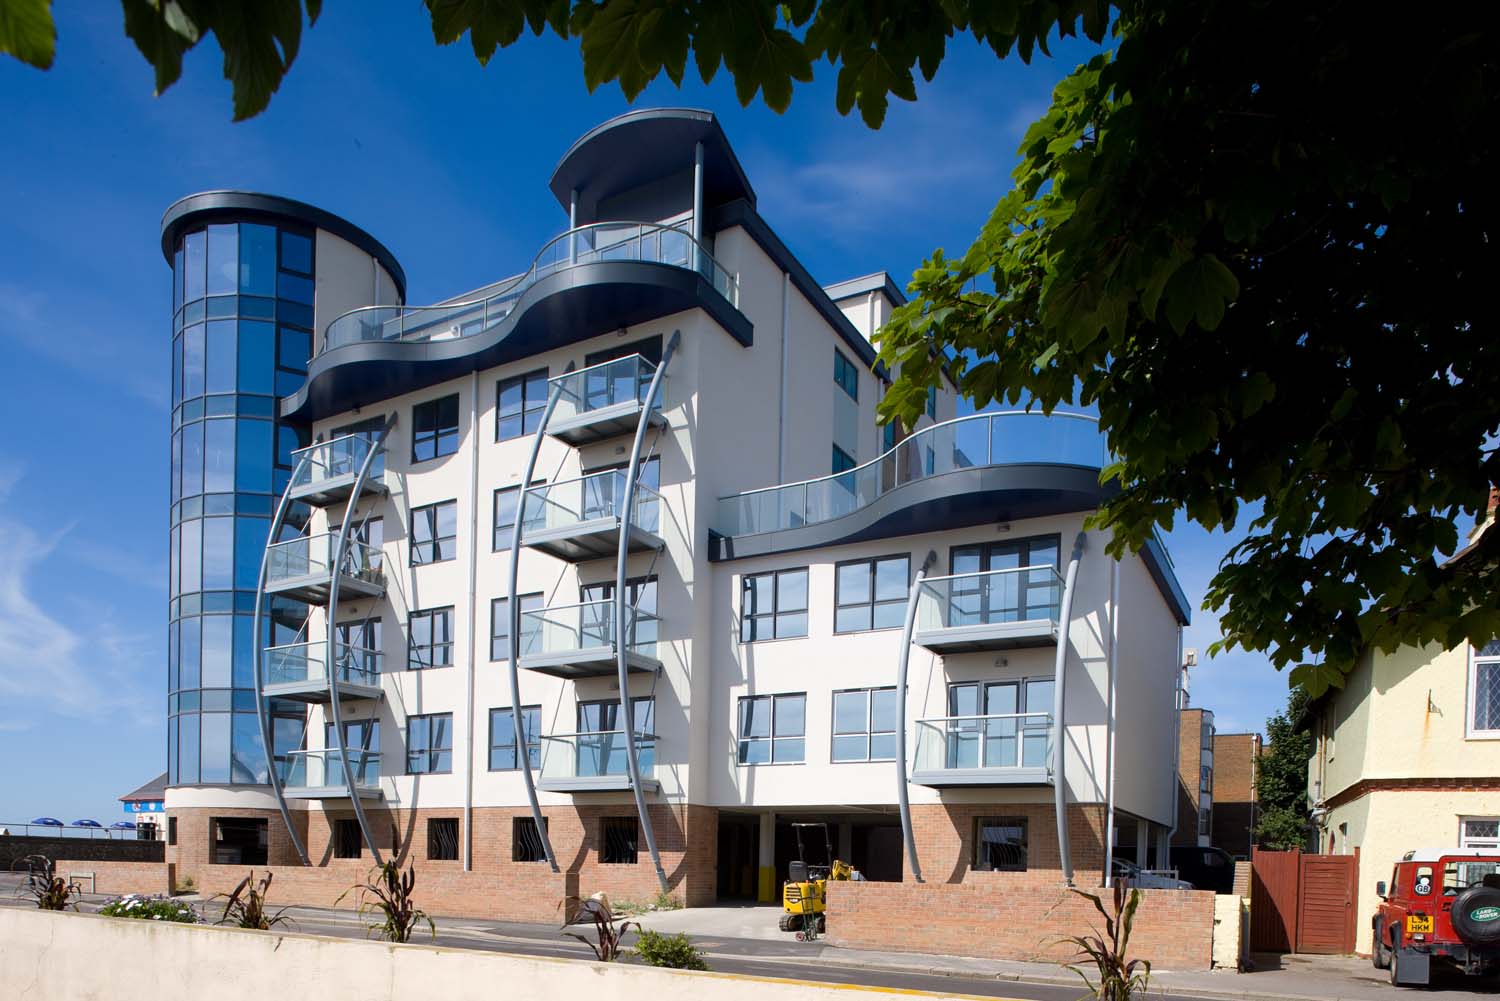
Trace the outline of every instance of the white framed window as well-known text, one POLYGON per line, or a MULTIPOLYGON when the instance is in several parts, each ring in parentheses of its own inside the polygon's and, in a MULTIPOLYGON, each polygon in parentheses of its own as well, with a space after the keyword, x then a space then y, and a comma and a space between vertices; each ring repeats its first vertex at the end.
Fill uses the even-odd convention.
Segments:
POLYGON ((1493 640, 1481 648, 1473 649, 1470 659, 1468 690, 1468 704, 1466 708, 1466 728, 1468 737, 1500 738, 1500 640, 1493 640))
POLYGON ((1463 817, 1460 822, 1460 833, 1459 846, 1464 849, 1500 849, 1500 817, 1463 817))

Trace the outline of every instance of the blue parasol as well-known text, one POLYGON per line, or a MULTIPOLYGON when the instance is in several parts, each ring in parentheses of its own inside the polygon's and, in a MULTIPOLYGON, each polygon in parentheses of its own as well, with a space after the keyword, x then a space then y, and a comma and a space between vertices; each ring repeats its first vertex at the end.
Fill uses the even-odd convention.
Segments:
POLYGON ((91 819, 75 820, 70 826, 76 827, 102 829, 103 825, 96 821, 91 819))
POLYGON ((33 820, 30 824, 41 826, 46 826, 61 827, 65 826, 62 821, 51 817, 40 817, 33 820))

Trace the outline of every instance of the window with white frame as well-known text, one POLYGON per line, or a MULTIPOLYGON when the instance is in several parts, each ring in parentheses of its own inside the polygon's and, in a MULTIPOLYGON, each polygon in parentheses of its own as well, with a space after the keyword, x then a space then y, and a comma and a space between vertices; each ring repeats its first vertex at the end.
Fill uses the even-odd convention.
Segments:
POLYGON ((742 697, 739 701, 739 725, 738 764, 801 763, 805 757, 805 721, 806 693, 789 694, 742 697))
POLYGON ((897 703, 895 687, 838 691, 833 692, 833 715, 832 760, 836 762, 889 761, 895 759, 897 703))
POLYGON ((1500 736, 1500 640, 1492 640, 1484 646, 1475 650, 1471 659, 1468 718, 1470 735, 1500 736))
POLYGON ((1461 819, 1460 847, 1464 849, 1485 850, 1493 850, 1500 849, 1500 817, 1467 817, 1461 819))

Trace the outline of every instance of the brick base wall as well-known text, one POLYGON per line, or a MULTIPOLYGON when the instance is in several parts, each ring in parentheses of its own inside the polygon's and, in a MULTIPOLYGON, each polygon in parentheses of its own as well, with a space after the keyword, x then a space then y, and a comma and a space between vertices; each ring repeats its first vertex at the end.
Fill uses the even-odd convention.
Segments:
MULTIPOLYGON (((831 945, 867 950, 902 951, 1028 961, 1072 962, 1076 950, 1059 939, 1102 928, 1102 919, 1089 901, 1058 886, 1055 875, 1030 872, 981 874, 996 877, 987 883, 937 884, 854 882, 829 882, 827 937, 831 945)), ((1129 956, 1150 960, 1156 969, 1207 970, 1212 966, 1215 894, 1202 891, 1143 890, 1131 937, 1129 956)))
POLYGON ((25 834, 0 837, 0 869, 8 871, 17 860, 29 855, 39 854, 54 860, 108 860, 128 862, 162 862, 164 858, 164 843, 159 841, 143 841, 131 839, 29 836, 25 834))
MULTIPOLYGON (((1045 872, 1053 885, 1060 881, 1060 862, 1055 809, 1051 803, 1018 804, 922 804, 912 806, 912 826, 923 877, 930 883, 989 883, 996 875, 1016 875, 977 871, 972 868, 977 818, 1021 818, 1026 821, 1028 845, 1027 860, 1030 872, 1045 872)), ((1104 809, 1102 805, 1078 804, 1067 806, 1071 859, 1079 886, 1101 885, 1104 862, 1104 809)))
POLYGON ((56 872, 60 877, 77 881, 85 893, 90 892, 115 896, 128 894, 165 895, 171 892, 168 866, 160 862, 144 862, 64 859, 56 862, 56 872), (86 877, 92 873, 92 881, 86 877))

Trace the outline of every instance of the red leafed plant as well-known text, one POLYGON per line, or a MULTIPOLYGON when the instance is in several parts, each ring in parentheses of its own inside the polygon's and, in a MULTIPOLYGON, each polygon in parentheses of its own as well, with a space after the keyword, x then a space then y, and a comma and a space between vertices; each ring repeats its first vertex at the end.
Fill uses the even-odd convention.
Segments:
MULTIPOLYGON (((621 941, 627 929, 633 925, 639 930, 639 923, 615 917, 607 897, 602 892, 582 902, 571 918, 563 927, 563 933, 588 945, 600 962, 614 962, 622 952, 621 941), (567 930, 570 925, 581 924, 590 919, 594 925, 594 935, 593 940, 582 933, 567 930)), ((566 904, 559 904, 560 908, 566 904)))

